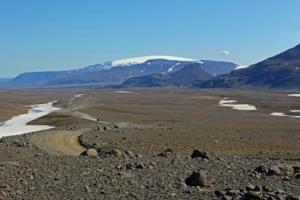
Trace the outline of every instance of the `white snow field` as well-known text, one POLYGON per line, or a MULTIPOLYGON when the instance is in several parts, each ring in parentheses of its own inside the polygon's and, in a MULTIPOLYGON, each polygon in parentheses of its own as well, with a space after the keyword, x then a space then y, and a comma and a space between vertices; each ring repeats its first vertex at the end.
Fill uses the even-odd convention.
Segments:
POLYGON ((300 97, 300 94, 288 94, 289 97, 300 97))
POLYGON ((133 94, 136 92, 122 90, 118 90, 120 91, 114 91, 114 93, 125 94, 133 94))
POLYGON ((295 118, 299 118, 300 120, 300 115, 288 115, 284 113, 278 112, 274 112, 269 115, 280 117, 286 117, 295 118))
POLYGON ((285 117, 289 116, 285 114, 280 112, 274 112, 269 114, 272 116, 285 117))
POLYGON ((125 59, 113 61, 111 65, 114 66, 123 66, 137 64, 141 64, 146 62, 150 60, 160 59, 165 60, 175 61, 190 62, 195 62, 202 63, 201 61, 189 58, 176 57, 172 56, 165 56, 159 55, 157 56, 151 56, 137 57, 125 59))
POLYGON ((227 97, 223 98, 223 99, 219 101, 219 105, 225 107, 230 107, 235 110, 250 111, 254 111, 258 109, 253 105, 247 104, 237 104, 237 101, 235 100, 231 100, 227 98, 229 97, 227 97))
POLYGON ((50 113, 61 109, 62 108, 55 107, 52 105, 56 102, 48 102, 50 103, 32 105, 30 106, 29 107, 28 113, 15 116, 9 120, 6 121, 2 123, 2 126, 0 123, 0 138, 3 137, 15 135, 19 135, 27 133, 50 129, 55 127, 44 125, 26 125, 30 122, 41 117, 46 115, 50 113))

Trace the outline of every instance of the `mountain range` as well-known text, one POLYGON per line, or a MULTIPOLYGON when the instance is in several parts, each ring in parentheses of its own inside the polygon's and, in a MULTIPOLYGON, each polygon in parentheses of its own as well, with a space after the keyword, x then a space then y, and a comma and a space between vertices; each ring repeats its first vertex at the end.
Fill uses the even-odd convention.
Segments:
POLYGON ((230 62, 202 60, 199 60, 169 56, 146 56, 144 57, 139 57, 108 62, 102 64, 98 64, 85 67, 79 69, 63 71, 30 72, 20 74, 6 83, 1 83, 2 87, 45 87, 60 86, 83 85, 90 85, 94 84, 99 85, 109 85, 120 84, 128 79, 135 77, 146 76, 154 74, 158 74, 165 75, 174 73, 182 69, 187 65, 196 63, 200 64, 201 68, 212 76, 228 73, 239 65, 230 62))
POLYGON ((300 44, 294 47, 275 56, 258 63, 250 66, 246 68, 232 71, 226 75, 221 75, 213 78, 203 83, 195 85, 198 87, 207 88, 227 88, 250 87, 258 87, 268 89, 300 89, 300 44))
POLYGON ((57 87, 79 85, 117 85, 121 87, 140 87, 179 86, 205 88, 242 88, 257 87, 265 89, 300 89, 300 44, 277 55, 264 60, 256 64, 248 66, 239 66, 233 63, 229 62, 205 60, 198 60, 186 58, 167 56, 149 56, 132 58, 103 63, 89 66, 78 69, 64 71, 30 72, 21 74, 11 80, 5 79, 0 80, 0 87, 57 87))

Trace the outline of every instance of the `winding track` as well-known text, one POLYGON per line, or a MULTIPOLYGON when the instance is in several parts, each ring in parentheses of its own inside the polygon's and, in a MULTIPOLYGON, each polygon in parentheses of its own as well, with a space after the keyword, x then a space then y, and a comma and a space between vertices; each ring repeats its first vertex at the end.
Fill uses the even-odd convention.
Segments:
POLYGON ((31 140, 33 144, 42 149, 50 153, 57 155, 62 155, 79 156, 82 152, 86 150, 79 142, 78 140, 78 136, 82 134, 84 130, 73 131, 53 130, 51 131, 44 131, 46 132, 39 133, 32 135, 31 140))

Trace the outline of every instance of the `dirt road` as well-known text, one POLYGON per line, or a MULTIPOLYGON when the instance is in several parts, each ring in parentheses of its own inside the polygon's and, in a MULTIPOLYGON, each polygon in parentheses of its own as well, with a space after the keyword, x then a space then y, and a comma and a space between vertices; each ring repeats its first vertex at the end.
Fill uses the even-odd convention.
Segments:
POLYGON ((84 130, 72 131, 52 130, 53 131, 48 131, 41 133, 39 133, 32 135, 31 139, 32 143, 36 145, 37 147, 47 151, 47 152, 58 155, 66 155, 77 156, 81 154, 82 152, 86 150, 83 146, 79 144, 78 140, 78 136, 83 133, 84 130))

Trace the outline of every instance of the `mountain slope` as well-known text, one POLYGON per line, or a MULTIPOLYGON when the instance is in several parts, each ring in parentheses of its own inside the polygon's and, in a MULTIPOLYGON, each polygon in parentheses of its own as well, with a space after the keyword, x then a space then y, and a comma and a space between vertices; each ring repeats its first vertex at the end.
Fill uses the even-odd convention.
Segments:
POLYGON ((131 78, 125 81, 121 86, 124 87, 148 87, 169 86, 191 86, 197 83, 203 82, 203 81, 207 80, 213 76, 204 71, 201 67, 202 64, 198 63, 193 63, 195 64, 190 64, 185 66, 185 67, 178 71, 173 73, 167 74, 153 74, 145 76, 131 78))
POLYGON ((216 77, 202 84, 198 85, 198 87, 211 88, 219 87, 223 88, 240 87, 260 87, 265 88, 300 89, 300 45, 299 45, 275 56, 258 63, 250 66, 247 68, 233 71, 229 74, 216 77))
POLYGON ((205 60, 201 60, 202 63, 203 61, 203 65, 201 67, 202 69, 211 74, 215 76, 221 75, 223 74, 227 74, 231 72, 231 71, 236 69, 238 66, 237 64, 230 62, 219 61, 205 60))
POLYGON ((157 60, 148 60, 145 62, 137 63, 139 62, 119 62, 120 65, 116 65, 117 62, 112 62, 112 67, 106 70, 97 71, 91 72, 87 72, 78 74, 74 74, 49 82, 50 85, 79 84, 97 83, 102 84, 119 84, 129 78, 134 77, 143 76, 155 73, 168 73, 182 69, 186 65, 197 61, 186 61, 155 59, 157 60))

